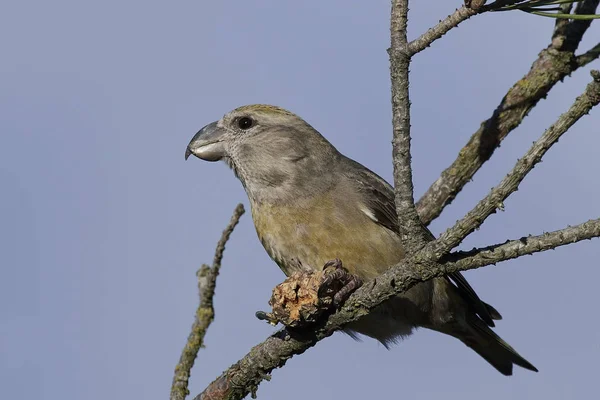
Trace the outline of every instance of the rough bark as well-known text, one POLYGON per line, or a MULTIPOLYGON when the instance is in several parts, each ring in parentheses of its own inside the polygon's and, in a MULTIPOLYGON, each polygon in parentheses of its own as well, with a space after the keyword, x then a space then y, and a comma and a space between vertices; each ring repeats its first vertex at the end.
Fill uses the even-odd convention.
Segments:
POLYGON ((391 36, 391 46, 389 50, 390 60, 390 70, 392 89, 393 160, 394 172, 395 202, 399 225, 399 233, 408 252, 414 251, 423 246, 427 239, 427 234, 416 211, 414 200, 412 174, 410 146, 410 116, 409 77, 410 55, 408 50, 407 27, 408 0, 392 0, 392 6, 390 30, 391 36))

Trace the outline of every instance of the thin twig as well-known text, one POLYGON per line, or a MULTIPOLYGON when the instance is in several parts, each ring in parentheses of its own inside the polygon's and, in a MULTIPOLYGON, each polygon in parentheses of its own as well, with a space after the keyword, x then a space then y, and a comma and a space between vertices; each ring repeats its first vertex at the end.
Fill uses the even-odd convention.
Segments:
POLYGON ((593 49, 576 59, 574 53, 584 33, 581 29, 568 29, 563 27, 565 37, 553 37, 553 42, 549 47, 541 51, 526 75, 512 86, 502 99, 490 118, 483 122, 459 153, 456 159, 429 188, 417 203, 417 209, 422 221, 426 225, 439 216, 445 207, 449 205, 485 162, 487 162, 506 136, 520 125, 531 109, 535 107, 540 100, 546 97, 552 88, 559 82, 579 68, 600 56, 598 48, 594 53, 593 49))
POLYGON ((439 39, 446 34, 446 33, 471 17, 488 11, 492 11, 505 6, 525 1, 523 0, 514 0, 498 1, 487 6, 482 6, 485 1, 477 0, 479 1, 470 0, 465 2, 467 4, 457 9, 451 14, 434 26, 430 28, 424 33, 417 38, 411 41, 408 45, 408 54, 411 56, 422 51, 431 45, 435 41, 439 39))
POLYGON ((453 273, 490 265, 522 255, 547 250, 564 245, 600 236, 600 220, 593 220, 577 226, 535 237, 510 242, 497 246, 495 250, 489 248, 477 250, 470 255, 457 253, 444 262, 426 261, 425 248, 414 256, 401 262, 373 281, 365 284, 350 297, 341 309, 310 331, 303 334, 282 329, 251 349, 249 353, 228 369, 207 387, 195 400, 239 400, 251 393, 254 398, 259 384, 266 379, 270 379, 270 373, 275 369, 283 366, 291 357, 302 353, 347 323, 359 319, 384 301, 407 290, 419 282, 453 273), (501 250, 505 258, 499 256, 501 250))
MULTIPOLYGON (((234 210, 234 211, 229 223, 223 232, 216 249, 212 267, 213 273, 215 276, 215 280, 218 274, 221 267, 221 263, 226 244, 234 229, 238 223, 241 217, 245 211, 243 204, 239 203, 234 210)), ((212 290, 214 291, 214 287, 212 290)))
POLYGON ((205 335, 214 318, 213 298, 215 293, 216 284, 216 280, 220 270, 224 250, 227 242, 236 225, 245 211, 242 204, 238 204, 236 207, 229 223, 223 232, 221 237, 217 245, 213 261, 212 268, 204 263, 197 272, 200 301, 190 335, 180 357, 179 361, 175 368, 175 372, 172 384, 170 400, 184 400, 189 393, 188 386, 190 374, 199 350, 203 345, 205 335))
POLYGON ((436 40, 440 38, 453 28, 457 27, 460 23, 481 12, 481 11, 464 6, 462 6, 453 13, 428 30, 418 38, 411 41, 408 46, 408 51, 411 56, 427 48, 436 40))
POLYGON ((600 55, 600 43, 598 43, 592 48, 586 52, 576 57, 575 63, 576 63, 578 67, 582 67, 593 61, 599 57, 600 55))
POLYGON ((407 31, 408 0, 392 0, 390 32, 391 38, 391 46, 389 50, 390 60, 390 70, 392 90, 393 157, 395 196, 396 209, 399 222, 399 233, 409 252, 420 248, 425 243, 426 233, 417 213, 414 202, 410 146, 410 111, 409 88, 409 74, 410 56, 408 52, 407 31))
POLYGON ((480 227, 483 222, 498 209, 503 209, 503 203, 509 195, 516 191, 520 183, 542 158, 544 154, 548 151, 571 126, 600 102, 600 72, 592 71, 593 80, 586 88, 583 94, 578 97, 568 111, 560 116, 556 122, 535 142, 522 159, 518 160, 511 172, 483 199, 459 221, 451 228, 445 231, 437 241, 431 243, 427 246, 437 260, 463 241, 462 240, 472 232, 480 227))
POLYGON ((444 258, 445 262, 456 264, 459 269, 463 268, 472 269, 536 253, 600 236, 600 219, 594 219, 578 225, 547 233, 537 236, 529 236, 507 242, 469 251, 463 251, 450 254, 444 258))

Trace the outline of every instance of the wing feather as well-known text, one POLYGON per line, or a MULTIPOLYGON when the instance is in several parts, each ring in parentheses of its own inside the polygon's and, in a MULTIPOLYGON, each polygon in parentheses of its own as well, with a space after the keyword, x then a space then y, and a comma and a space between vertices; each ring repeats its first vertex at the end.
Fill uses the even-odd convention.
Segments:
MULTIPOLYGON (((392 186, 376 174, 355 161, 347 158, 348 164, 352 173, 347 175, 349 179, 354 179, 361 195, 368 210, 367 215, 377 223, 395 233, 398 233, 398 220, 396 212, 394 194, 392 186)), ((493 319, 501 319, 500 314, 491 306, 482 301, 468 282, 460 272, 448 274, 447 279, 454 284, 463 298, 469 303, 480 318, 489 326, 494 327, 493 319)), ((430 233, 432 241, 435 237, 430 233)))

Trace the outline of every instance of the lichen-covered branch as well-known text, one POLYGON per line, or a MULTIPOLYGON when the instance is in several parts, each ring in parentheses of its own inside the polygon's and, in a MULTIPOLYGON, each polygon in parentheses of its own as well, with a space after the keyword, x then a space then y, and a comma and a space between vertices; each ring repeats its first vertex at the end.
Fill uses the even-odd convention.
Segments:
POLYGON ((408 252, 418 249, 426 242, 426 232, 417 214, 414 202, 412 174, 410 146, 410 111, 409 88, 409 75, 410 55, 408 50, 407 31, 408 0, 393 0, 392 3, 390 28, 391 46, 389 50, 392 100, 393 150, 395 201, 399 225, 399 233, 408 252))
POLYGON ((560 116, 556 122, 549 128, 543 134, 517 163, 509 174, 483 199, 470 211, 452 227, 444 232, 437 241, 430 243, 427 247, 438 260, 452 249, 462 242, 465 237, 481 226, 484 221, 498 209, 503 209, 503 203, 509 195, 516 191, 520 183, 542 158, 547 151, 551 148, 568 129, 600 102, 600 72, 592 71, 593 80, 586 88, 583 94, 578 97, 568 111, 560 116))
POLYGON ((450 254, 444 258, 444 262, 456 264, 458 268, 472 269, 516 258, 527 255, 552 249, 584 240, 595 238, 600 236, 600 219, 594 219, 578 225, 569 227, 537 236, 529 236, 507 242, 469 251, 463 251, 450 254))
POLYGON ((309 331, 291 331, 283 328, 252 349, 247 355, 228 369, 205 389, 195 400, 239 400, 250 394, 254 396, 261 381, 270 379, 270 373, 275 369, 283 366, 291 357, 302 353, 346 324, 363 316, 382 302, 422 281, 460 271, 464 271, 493 264, 527 254, 548 250, 564 245, 595 237, 600 237, 600 220, 592 220, 580 225, 534 237, 530 237, 468 252, 460 252, 449 255, 440 263, 429 261, 425 248, 414 256, 393 267, 374 281, 368 282, 355 292, 340 310, 309 331))
MULTIPOLYGON (((571 21, 554 31, 552 44, 540 53, 527 74, 510 88, 490 118, 483 122, 459 153, 456 159, 429 188, 417 203, 417 209, 423 223, 427 225, 441 214, 444 208, 453 201, 456 196, 494 152, 506 136, 520 125, 531 109, 535 107, 540 100, 544 98, 555 85, 576 70, 599 56, 598 49, 576 58, 574 54, 584 34, 585 21, 571 21)), ((595 2, 597 7, 598 0, 586 0, 586 12, 594 12, 589 8, 595 2)))
POLYGON ((217 245, 213 261, 212 268, 205 264, 203 264, 197 273, 200 301, 190 335, 180 357, 179 361, 175 368, 175 372, 172 384, 170 398, 172 400, 184 400, 189 393, 188 384, 190 373, 200 348, 203 347, 204 337, 208 329, 214 318, 213 298, 215 293, 216 284, 216 280, 220 270, 225 246, 231 234, 245 211, 242 204, 238 204, 236 207, 229 223, 223 232, 221 237, 217 245))

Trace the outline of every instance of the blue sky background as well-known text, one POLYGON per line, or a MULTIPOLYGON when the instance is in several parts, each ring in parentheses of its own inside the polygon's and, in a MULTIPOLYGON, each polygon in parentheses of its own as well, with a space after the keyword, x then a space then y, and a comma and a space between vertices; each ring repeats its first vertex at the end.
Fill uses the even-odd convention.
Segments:
MULTIPOLYGON (((210 262, 217 241, 237 202, 248 203, 241 186, 225 165, 183 160, 185 146, 198 129, 239 105, 262 102, 280 105, 301 115, 348 155, 390 180, 392 176, 388 46, 389 1, 196 1, 160 2, 151 0, 87 2, 58 0, 4 2, 0 16, 0 185, 0 397, 8 399, 167 399, 173 370, 190 329, 198 298, 194 273, 202 262, 210 262)), ((596 316, 600 242, 590 241, 466 274, 483 298, 497 307, 505 317, 496 331, 541 370, 536 374, 517 368, 513 377, 505 378, 457 340, 423 330, 390 351, 370 339, 360 344, 338 333, 280 369, 258 390, 261 399, 405 397, 415 400, 436 398, 461 399, 591 398, 597 391, 597 361, 600 357, 600 323, 596 316)), ((527 71, 536 54, 549 43, 554 21, 517 12, 476 16, 414 59, 411 84, 415 188, 417 196, 423 193, 502 98, 507 88, 527 71)), ((506 203, 506 212, 492 216, 462 247, 468 248, 556 229, 599 216, 598 158, 600 110, 594 110, 565 136, 506 203)), ((255 310, 266 309, 272 287, 284 278, 258 242, 249 214, 244 216, 228 247, 215 301, 217 315, 192 373, 191 390, 194 395, 274 329, 254 318, 255 310)), ((555 87, 431 228, 437 234, 458 219, 497 183, 534 140, 570 105, 590 80, 587 67, 555 87)), ((460 1, 412 1, 409 36, 415 37, 459 6, 460 1)), ((587 33, 582 50, 600 41, 600 23, 587 33)))

